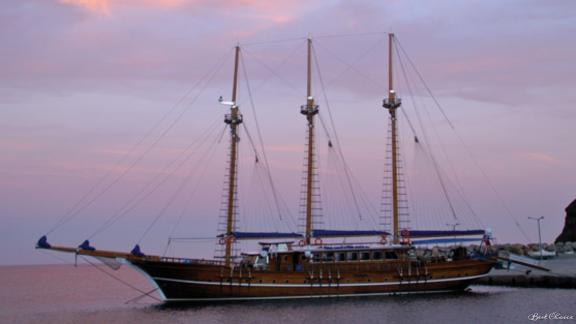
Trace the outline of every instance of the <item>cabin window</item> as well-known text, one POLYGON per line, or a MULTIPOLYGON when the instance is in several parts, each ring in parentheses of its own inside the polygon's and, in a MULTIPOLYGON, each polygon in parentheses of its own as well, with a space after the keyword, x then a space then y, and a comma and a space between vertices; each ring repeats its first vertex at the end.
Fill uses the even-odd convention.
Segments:
POLYGON ((326 253, 325 256, 325 260, 328 261, 334 261, 334 253, 332 252, 328 252, 330 253, 326 253))
POLYGON ((346 254, 344 253, 338 253, 337 256, 337 261, 346 261, 346 254))
POLYGON ((313 257, 313 261, 315 262, 319 262, 321 259, 321 255, 319 254, 314 254, 313 257))
POLYGON ((284 261, 288 261, 288 256, 285 255, 283 258, 284 261))
POLYGON ((348 256, 348 259, 352 261, 358 260, 358 253, 356 252, 350 252, 348 256))
POLYGON ((380 251, 376 251, 374 252, 373 253, 373 257, 371 257, 375 260, 379 260, 382 259, 382 253, 380 251))
POLYGON ((398 258, 395 252, 391 251, 387 251, 386 253, 385 251, 385 255, 386 259, 396 259, 398 258))
POLYGON ((370 260, 370 252, 362 252, 361 255, 361 260, 370 260))

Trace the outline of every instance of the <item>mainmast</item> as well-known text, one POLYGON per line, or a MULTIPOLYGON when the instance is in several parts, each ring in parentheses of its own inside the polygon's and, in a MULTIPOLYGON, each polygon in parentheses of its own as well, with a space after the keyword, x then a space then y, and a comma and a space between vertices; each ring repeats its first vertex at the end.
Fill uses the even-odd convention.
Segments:
POLYGON ((225 123, 230 126, 230 153, 229 168, 228 191, 227 212, 225 240, 225 265, 230 266, 232 256, 233 230, 235 210, 237 179, 237 145, 239 140, 238 133, 238 125, 242 123, 242 116, 239 112, 236 102, 237 98, 237 89, 240 47, 236 45, 235 52, 235 57, 232 92, 232 97, 230 102, 220 102, 223 104, 230 106, 230 113, 225 115, 225 123))
POLYGON ((401 99, 396 97, 396 94, 393 85, 393 50, 394 34, 389 32, 388 73, 388 98, 383 100, 383 107, 389 110, 390 115, 392 156, 391 155, 392 179, 392 205, 393 227, 393 241, 395 244, 399 243, 399 208, 398 204, 399 200, 398 184, 399 180, 398 173, 398 157, 397 122, 396 109, 400 107, 401 103, 401 99))
POLYGON ((301 114, 306 116, 308 123, 308 134, 307 157, 306 196, 306 216, 305 241, 306 245, 310 245, 312 234, 312 222, 313 200, 314 162, 314 117, 318 112, 318 105, 315 105, 312 95, 312 41, 309 37, 307 40, 307 95, 306 104, 301 106, 301 114))

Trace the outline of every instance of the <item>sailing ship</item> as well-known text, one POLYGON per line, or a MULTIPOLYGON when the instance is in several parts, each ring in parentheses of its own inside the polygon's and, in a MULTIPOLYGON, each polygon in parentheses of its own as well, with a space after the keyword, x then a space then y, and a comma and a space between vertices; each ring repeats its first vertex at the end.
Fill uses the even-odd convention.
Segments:
POLYGON ((307 86, 306 101, 300 110, 307 123, 307 138, 305 192, 305 228, 303 233, 257 232, 239 232, 235 228, 238 158, 238 128, 243 121, 237 102, 238 77, 240 46, 236 46, 231 101, 220 101, 230 109, 224 120, 229 129, 230 140, 226 208, 226 231, 217 237, 224 250, 223 259, 211 260, 145 255, 138 245, 130 252, 97 250, 86 241, 78 247, 52 246, 44 235, 37 243, 37 248, 99 258, 120 260, 134 267, 150 281, 165 302, 180 302, 331 297, 386 295, 390 294, 462 291, 475 280, 486 275, 496 264, 495 258, 479 253, 472 253, 462 246, 452 248, 448 254, 427 254, 413 244, 414 239, 473 235, 482 237, 481 245, 490 245, 490 238, 484 230, 414 230, 400 227, 397 121, 397 113, 402 103, 394 90, 392 61, 394 34, 388 34, 388 93, 382 105, 388 112, 391 129, 391 189, 392 225, 390 230, 334 230, 315 228, 313 220, 315 158, 314 153, 316 116, 320 110, 312 94, 312 40, 307 38, 307 86), (234 242, 245 239, 260 240, 258 253, 244 253, 237 259, 234 254, 234 242), (337 237, 376 237, 372 243, 325 243, 321 240, 337 237))

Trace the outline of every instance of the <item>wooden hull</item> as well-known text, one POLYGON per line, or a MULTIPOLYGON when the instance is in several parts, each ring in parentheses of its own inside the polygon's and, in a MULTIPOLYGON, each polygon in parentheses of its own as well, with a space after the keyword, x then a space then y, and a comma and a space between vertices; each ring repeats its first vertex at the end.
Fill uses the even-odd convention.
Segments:
POLYGON ((358 296, 456 291, 464 290, 475 280, 486 275, 494 265, 494 261, 465 259, 457 261, 442 261, 424 264, 411 261, 335 264, 310 264, 299 272, 261 271, 238 267, 232 269, 219 265, 155 262, 143 260, 130 260, 131 264, 146 274, 158 288, 164 300, 168 302, 182 302, 232 300, 308 298, 358 296))

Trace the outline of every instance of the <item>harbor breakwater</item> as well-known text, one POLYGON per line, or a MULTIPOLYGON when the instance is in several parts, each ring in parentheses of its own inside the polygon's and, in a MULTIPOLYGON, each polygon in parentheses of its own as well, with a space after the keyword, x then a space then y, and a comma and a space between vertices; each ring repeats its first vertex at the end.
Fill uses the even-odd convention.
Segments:
POLYGON ((553 259, 543 260, 539 261, 539 265, 551 271, 543 271, 512 263, 510 269, 493 269, 487 276, 476 281, 477 284, 490 285, 525 287, 556 288, 576 289, 576 255, 572 254, 560 254, 553 259))

